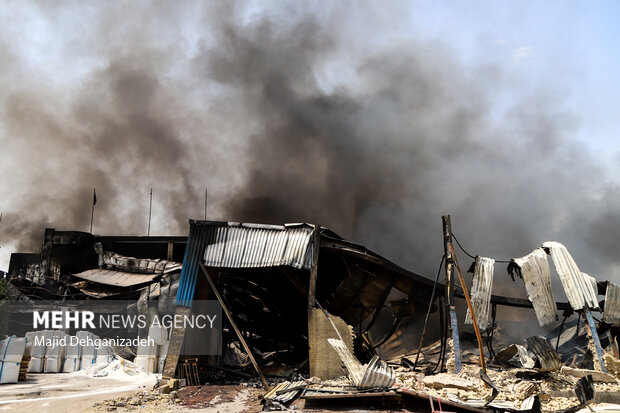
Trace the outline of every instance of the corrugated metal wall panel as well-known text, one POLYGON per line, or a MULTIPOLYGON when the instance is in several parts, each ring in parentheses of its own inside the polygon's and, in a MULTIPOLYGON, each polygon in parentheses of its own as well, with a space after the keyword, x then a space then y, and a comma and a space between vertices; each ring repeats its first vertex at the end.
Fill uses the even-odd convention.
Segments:
POLYGON ((603 319, 604 321, 617 327, 620 326, 620 285, 607 281, 607 286, 606 291, 604 313, 603 319))
POLYGON ((521 270, 521 274, 528 297, 532 304, 540 326, 546 325, 558 320, 556 303, 553 295, 550 277, 550 271, 547 259, 547 255, 542 248, 538 248, 531 253, 521 258, 516 258, 512 260, 521 270))
POLYGON ((186 307, 190 307, 196 290, 196 283, 200 270, 198 263, 202 257, 206 240, 204 234, 206 231, 206 227, 201 225, 197 225, 193 222, 190 222, 190 231, 184 257, 183 263, 175 305, 186 307))
MULTIPOLYGON (((493 282, 494 268, 495 260, 490 258, 482 257, 476 257, 474 272, 471 289, 471 300, 473 308, 475 312, 477 322, 480 329, 486 330, 489 324, 490 304, 493 282)), ((465 321, 466 324, 474 324, 470 312, 468 308, 465 321)))
POLYGON ((593 289, 590 280, 584 277, 571 255, 563 244, 556 242, 545 242, 542 247, 550 250, 550 253, 564 289, 571 306, 574 310, 589 309, 598 309, 598 304, 597 294, 593 289))

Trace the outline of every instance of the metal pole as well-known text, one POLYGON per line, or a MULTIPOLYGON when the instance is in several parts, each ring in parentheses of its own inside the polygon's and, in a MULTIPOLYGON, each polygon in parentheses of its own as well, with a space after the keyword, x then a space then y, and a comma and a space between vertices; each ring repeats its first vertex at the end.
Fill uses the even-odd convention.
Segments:
POLYGON ((469 309, 472 319, 473 324, 477 339, 480 355, 480 363, 482 371, 486 373, 486 363, 482 340, 478 324, 476 318, 472 303, 471 302, 467 287, 461 272, 452 243, 450 242, 449 248, 450 247, 453 259, 454 259, 456 271, 469 309))
POLYGON ((604 359, 604 355, 601 344, 595 324, 590 311, 586 309, 583 311, 590 331, 590 335, 594 343, 600 367, 603 372, 608 373, 605 364, 604 359))
POLYGON ((429 318, 433 304, 435 300, 435 293, 438 282, 439 277, 443 263, 445 257, 442 257, 437 274, 429 302, 429 304, 425 319, 424 325, 420 339, 417 353, 413 368, 414 371, 417 366, 419 358, 423 344, 429 318))
POLYGON ((456 315, 454 296, 454 287, 455 283, 453 274, 454 270, 454 261, 451 247, 450 249, 452 235, 450 217, 449 215, 442 216, 444 244, 445 268, 446 278, 445 282, 446 302, 446 306, 450 319, 450 330, 452 333, 452 351, 454 356, 456 373, 460 372, 462 368, 458 327, 458 321, 456 315))
POLYGON ((318 263, 320 244, 320 224, 315 224, 313 235, 313 262, 310 274, 309 282, 308 301, 308 309, 315 307, 316 282, 318 273, 318 263))
POLYGON ((93 230, 93 226, 94 214, 95 205, 93 203, 91 211, 90 233, 92 234, 93 230))
POLYGON ((90 234, 91 233, 92 235, 93 229, 94 213, 96 202, 96 191, 94 188, 93 195, 93 199, 91 211, 90 234))
POLYGON ((149 212, 148 223, 147 236, 151 236, 150 235, 151 219, 152 205, 153 192, 151 187, 150 191, 150 195, 149 212))
POLYGON ((204 212, 204 219, 206 222, 207 218, 207 207, 208 191, 209 190, 205 189, 205 195, 204 212))

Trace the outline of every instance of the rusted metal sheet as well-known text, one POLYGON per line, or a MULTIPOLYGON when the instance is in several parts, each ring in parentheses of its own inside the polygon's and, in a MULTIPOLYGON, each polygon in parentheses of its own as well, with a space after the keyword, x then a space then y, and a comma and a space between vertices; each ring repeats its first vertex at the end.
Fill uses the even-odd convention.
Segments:
POLYGON ((545 242, 542 247, 548 250, 553 260, 557 272, 560 277, 564 290, 573 310, 591 309, 598 309, 598 303, 597 294, 590 280, 583 275, 571 255, 563 244, 556 242, 545 242))
POLYGON ((516 367, 533 368, 536 362, 530 357, 526 348, 518 344, 513 344, 499 351, 495 356, 495 362, 505 366, 511 365, 516 367))
POLYGON ((105 251, 101 256, 100 260, 101 264, 100 267, 106 269, 126 272, 152 274, 155 273, 160 274, 164 274, 181 270, 182 264, 177 262, 170 261, 162 259, 151 259, 128 257, 113 252, 105 251))
POLYGON ((549 341, 549 340, 544 337, 538 336, 534 336, 526 339, 528 348, 537 358, 541 365, 540 371, 554 371, 560 368, 561 362, 558 353, 554 350, 549 341))
POLYGON ((280 403, 287 403, 295 398, 306 386, 305 381, 298 381, 292 382, 287 381, 280 383, 275 386, 263 396, 264 400, 271 401, 276 401, 280 403))
POLYGON ((281 266, 288 266, 299 269, 308 269, 312 268, 313 249, 312 238, 313 226, 306 224, 282 225, 268 225, 227 223, 226 225, 210 225, 205 233, 206 243, 203 259, 206 266, 224 268, 251 268, 281 266))
POLYGON ((102 269, 92 269, 77 274, 73 274, 75 277, 94 282, 108 285, 126 287, 152 282, 157 277, 161 276, 161 274, 147 274, 126 272, 102 269))
POLYGON ((523 257, 513 259, 512 262, 519 268, 529 300, 531 301, 540 326, 546 325, 556 321, 558 318, 556 305, 552 290, 550 276, 550 271, 547 259, 547 255, 542 248, 538 248, 527 255, 523 257))
POLYGON ((606 292, 603 319, 605 322, 610 324, 616 327, 620 326, 620 285, 614 283, 610 281, 607 281, 607 285, 606 292))
MULTIPOLYGON (((495 259, 478 256, 476 258, 471 290, 471 299, 478 325, 482 329, 486 329, 489 324, 490 303, 493 283, 494 267, 495 259)), ((470 311, 468 309, 465 321, 466 324, 471 324, 473 323, 470 311)))

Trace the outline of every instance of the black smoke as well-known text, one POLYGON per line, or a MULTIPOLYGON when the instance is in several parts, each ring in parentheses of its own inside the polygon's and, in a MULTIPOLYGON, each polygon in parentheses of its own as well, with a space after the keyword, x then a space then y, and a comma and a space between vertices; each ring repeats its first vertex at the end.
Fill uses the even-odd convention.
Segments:
POLYGON ((0 105, 3 190, 2 210, 8 212, 0 226, 0 245, 37 249, 45 225, 63 229, 88 230, 93 186, 99 195, 94 232, 109 234, 142 234, 146 233, 149 188, 154 187, 154 234, 186 234, 188 218, 202 218, 204 188, 209 187, 209 219, 274 223, 306 221, 325 225, 349 239, 364 244, 409 269, 431 276, 442 254, 441 214, 451 213, 455 234, 472 253, 503 259, 524 255, 548 239, 564 242, 585 271, 601 278, 618 278, 613 245, 618 238, 617 188, 605 182, 606 171, 577 139, 581 116, 564 104, 563 93, 556 93, 552 75, 520 92, 500 64, 464 64, 446 43, 414 34, 395 34, 388 28, 403 25, 399 3, 377 13, 372 3, 318 4, 297 7, 295 3, 264 8, 236 3, 125 3, 119 8, 95 3, 85 6, 59 2, 39 4, 21 23, 24 30, 35 30, 41 21, 54 28, 78 26, 49 42, 61 41, 56 73, 32 66, 14 22, 3 26, 0 105))

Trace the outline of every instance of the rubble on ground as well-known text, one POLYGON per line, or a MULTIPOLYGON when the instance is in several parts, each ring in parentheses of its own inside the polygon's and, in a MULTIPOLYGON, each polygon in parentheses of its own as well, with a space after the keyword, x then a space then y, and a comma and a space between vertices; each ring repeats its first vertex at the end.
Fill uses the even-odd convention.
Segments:
POLYGON ((180 403, 178 391, 160 392, 160 388, 149 391, 145 390, 136 392, 133 396, 122 397, 115 399, 106 400, 100 403, 96 403, 90 411, 95 412, 117 411, 122 408, 129 410, 138 410, 141 412, 159 412, 168 410, 168 406, 180 403))

